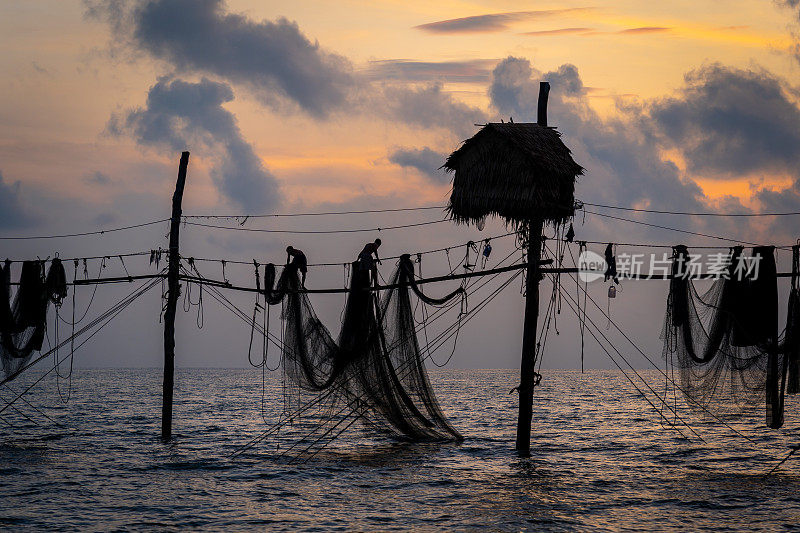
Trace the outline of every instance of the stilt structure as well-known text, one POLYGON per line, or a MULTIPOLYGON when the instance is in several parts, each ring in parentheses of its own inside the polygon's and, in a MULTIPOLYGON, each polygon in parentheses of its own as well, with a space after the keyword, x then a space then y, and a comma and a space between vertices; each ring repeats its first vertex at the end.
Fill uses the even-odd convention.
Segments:
POLYGON ((172 418, 174 375, 175 341, 175 317, 180 288, 179 281, 180 269, 179 234, 182 209, 182 200, 188 166, 189 152, 184 150, 181 156, 175 192, 172 199, 172 211, 170 228, 167 283, 167 302, 164 314, 164 358, 162 404, 162 425, 161 438, 166 441, 171 439, 172 431, 172 418))
POLYGON ((538 380, 536 372, 536 332, 538 316, 542 227, 547 223, 562 224, 574 215, 574 186, 576 178, 583 173, 583 168, 573 160, 570 150, 563 143, 558 132, 547 125, 547 105, 550 83, 540 82, 537 123, 489 123, 448 157, 443 167, 454 174, 453 189, 448 207, 452 219, 458 223, 477 223, 489 216, 498 216, 524 233, 527 243, 526 298, 519 392, 519 410, 516 445, 519 456, 529 456, 533 392, 538 380))

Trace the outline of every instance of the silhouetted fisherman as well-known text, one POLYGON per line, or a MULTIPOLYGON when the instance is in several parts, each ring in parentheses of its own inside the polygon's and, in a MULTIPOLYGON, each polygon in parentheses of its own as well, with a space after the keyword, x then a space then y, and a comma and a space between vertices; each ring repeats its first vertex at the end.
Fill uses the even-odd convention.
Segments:
POLYGON ((374 242, 367 243, 359 254, 358 259, 361 268, 371 271, 373 283, 377 285, 377 264, 381 264, 378 254, 378 249, 381 244, 381 238, 376 238, 374 242))
POLYGON ((301 250, 293 248, 292 246, 287 246, 286 250, 287 254, 287 266, 294 266, 301 274, 301 287, 305 289, 305 283, 307 271, 307 259, 305 255, 301 250))

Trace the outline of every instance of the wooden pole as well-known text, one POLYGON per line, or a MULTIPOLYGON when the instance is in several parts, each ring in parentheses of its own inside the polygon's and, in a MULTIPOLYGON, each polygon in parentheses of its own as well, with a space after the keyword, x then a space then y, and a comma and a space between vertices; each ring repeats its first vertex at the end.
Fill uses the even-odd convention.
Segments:
POLYGON ((172 201, 172 210, 170 230, 167 280, 168 284, 167 303, 164 315, 164 363, 162 405, 162 425, 161 438, 166 441, 171 439, 172 431, 172 418, 174 375, 175 341, 175 320, 177 303, 180 289, 179 282, 179 268, 180 264, 179 243, 179 231, 182 211, 181 207, 187 171, 189 155, 189 151, 184 151, 181 156, 176 186, 172 201))
POLYGON ((530 439, 532 415, 533 392, 535 377, 537 325, 538 321, 540 269, 539 262, 541 255, 541 237, 543 222, 539 220, 530 222, 528 238, 528 266, 526 272, 526 296, 522 350, 520 382, 518 389, 519 395, 519 410, 516 441, 516 451, 522 457, 530 457, 530 439))
MULTIPOLYGON (((526 298, 524 322, 519 392, 519 409, 516 442, 516 450, 519 456, 524 457, 530 456, 530 439, 532 415, 533 392, 535 385, 536 345, 539 299, 539 284, 541 275, 539 262, 541 258, 543 219, 529 220, 528 229, 528 267, 526 271, 526 298)), ((537 124, 542 127, 547 127, 547 106, 550 87, 549 82, 540 82, 540 89, 538 99, 538 109, 537 124)))

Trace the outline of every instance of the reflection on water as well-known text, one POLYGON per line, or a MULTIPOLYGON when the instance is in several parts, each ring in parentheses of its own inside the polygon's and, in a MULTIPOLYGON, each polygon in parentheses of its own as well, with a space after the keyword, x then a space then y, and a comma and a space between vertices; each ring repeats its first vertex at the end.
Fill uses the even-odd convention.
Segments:
MULTIPOLYGON (((6 411, 1 416, 16 427, 1 423, 0 462, 2 506, 0 526, 33 529, 44 528, 319 529, 378 530, 401 529, 518 529, 569 530, 771 528, 797 525, 800 512, 800 456, 790 459, 774 476, 763 476, 796 442, 797 400, 787 404, 787 428, 776 432, 762 427, 763 413, 757 409, 748 420, 733 423, 754 443, 683 408, 682 415, 707 442, 687 441, 668 428, 619 373, 549 371, 535 395, 533 457, 524 461, 513 456, 515 397, 507 392, 517 383, 516 371, 438 371, 431 377, 444 410, 467 439, 461 443, 403 443, 367 436, 356 423, 328 447, 310 446, 315 455, 296 453, 321 435, 316 432, 300 446, 291 446, 315 427, 313 416, 302 418, 235 457, 229 456, 268 428, 262 419, 260 373, 246 370, 186 370, 177 372, 174 442, 166 446, 158 440, 161 376, 158 370, 77 370, 72 401, 60 407, 54 381, 46 381, 29 400, 64 427, 59 427, 30 406, 20 403, 20 412, 6 411)), ((269 422, 277 420, 282 406, 280 381, 268 381, 263 417, 269 422)), ((24 390, 25 380, 13 384, 14 391, 24 390)), ((644 373, 656 385, 657 373, 644 373)))

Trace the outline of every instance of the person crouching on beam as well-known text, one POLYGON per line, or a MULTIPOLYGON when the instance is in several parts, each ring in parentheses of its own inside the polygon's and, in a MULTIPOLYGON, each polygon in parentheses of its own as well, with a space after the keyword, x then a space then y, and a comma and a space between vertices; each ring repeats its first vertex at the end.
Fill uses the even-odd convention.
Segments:
POLYGON ((358 260, 362 268, 368 269, 372 276, 372 281, 373 285, 377 285, 378 276, 377 273, 377 264, 381 264, 378 254, 378 249, 381 244, 381 238, 376 238, 374 242, 367 243, 358 256, 358 260))
POLYGON ((287 254, 287 261, 285 265, 295 267, 301 274, 301 287, 305 289, 305 283, 307 272, 307 259, 305 255, 302 251, 291 246, 287 246, 286 250, 287 254))

